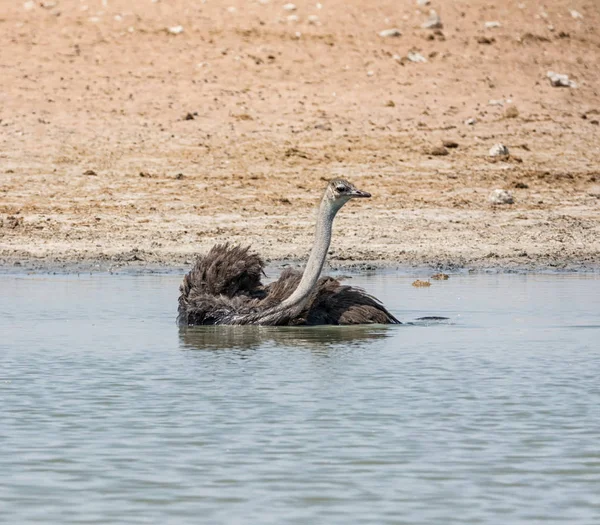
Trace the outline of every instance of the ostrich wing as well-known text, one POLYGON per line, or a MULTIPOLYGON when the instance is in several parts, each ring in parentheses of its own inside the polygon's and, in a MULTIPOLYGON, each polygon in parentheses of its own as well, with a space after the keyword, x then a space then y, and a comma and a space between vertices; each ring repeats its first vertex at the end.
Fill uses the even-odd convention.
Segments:
POLYGON ((179 324, 217 324, 229 315, 236 312, 246 303, 265 296, 261 280, 264 264, 259 255, 250 251, 250 247, 233 246, 223 244, 214 246, 205 256, 199 256, 191 271, 185 276, 180 287, 178 318, 179 324))

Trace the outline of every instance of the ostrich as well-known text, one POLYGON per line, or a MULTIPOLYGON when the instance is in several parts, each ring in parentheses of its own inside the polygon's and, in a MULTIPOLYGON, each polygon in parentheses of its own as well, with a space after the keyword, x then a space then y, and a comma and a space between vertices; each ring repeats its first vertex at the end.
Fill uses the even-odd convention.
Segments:
POLYGON ((384 324, 401 324, 376 298, 360 289, 345 285, 331 277, 319 277, 330 245, 333 221, 337 213, 345 203, 354 198, 369 198, 371 194, 360 190, 346 180, 333 180, 327 185, 319 207, 314 244, 303 273, 289 269, 284 270, 278 280, 266 286, 262 285, 261 278, 265 264, 258 254, 250 251, 250 247, 232 246, 228 244, 215 245, 205 256, 200 256, 191 270, 184 278, 180 288, 178 322, 182 325, 269 325, 273 326, 296 325, 347 325, 373 323, 384 324))

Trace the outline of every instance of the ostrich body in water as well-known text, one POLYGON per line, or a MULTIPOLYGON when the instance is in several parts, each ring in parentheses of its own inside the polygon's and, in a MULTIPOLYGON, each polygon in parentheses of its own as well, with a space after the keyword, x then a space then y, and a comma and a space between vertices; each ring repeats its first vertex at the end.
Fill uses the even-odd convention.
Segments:
POLYGON ((370 194, 360 190, 346 180, 333 180, 327 186, 319 207, 314 244, 303 273, 289 269, 284 270, 278 280, 265 286, 260 282, 265 264, 258 254, 252 252, 249 247, 216 245, 204 256, 200 256, 192 269, 184 278, 180 288, 178 322, 183 325, 271 325, 275 326, 292 325, 340 325, 374 323, 387 324, 399 324, 398 320, 375 298, 360 289, 342 284, 332 277, 320 277, 331 240, 332 226, 335 216, 345 203, 354 198, 370 198, 370 194))

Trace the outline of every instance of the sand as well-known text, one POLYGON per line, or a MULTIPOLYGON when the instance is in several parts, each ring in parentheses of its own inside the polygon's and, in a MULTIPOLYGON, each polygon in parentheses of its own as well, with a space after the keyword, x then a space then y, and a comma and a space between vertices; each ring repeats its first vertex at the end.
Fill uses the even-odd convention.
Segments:
POLYGON ((55 2, 3 2, 0 16, 0 264, 5 268, 154 268, 184 266, 216 242, 252 243, 267 260, 303 260, 311 244, 315 206, 328 179, 344 177, 373 194, 372 200, 350 202, 337 216, 330 258, 332 265, 370 264, 446 268, 594 269, 600 266, 600 5, 593 1, 513 2, 437 2, 423 8, 409 0, 296 2, 296 11, 283 10, 284 1, 93 1, 59 0, 55 2), (549 70, 568 75, 578 87, 552 87, 546 75, 549 70), (515 204, 493 205, 487 199, 494 189, 510 190, 515 204), (439 12, 444 26, 438 31, 420 28, 432 7, 439 12), (489 149, 500 142, 509 148, 509 158, 490 158, 489 149), (382 38, 379 31, 398 27, 402 36, 382 38), (408 52, 418 52, 428 62, 410 62, 408 52), (440 150, 443 141, 455 141, 457 147, 440 150), (485 22, 500 21, 500 27, 485 29, 485 22), (175 35, 167 29, 177 26, 184 30, 175 35))

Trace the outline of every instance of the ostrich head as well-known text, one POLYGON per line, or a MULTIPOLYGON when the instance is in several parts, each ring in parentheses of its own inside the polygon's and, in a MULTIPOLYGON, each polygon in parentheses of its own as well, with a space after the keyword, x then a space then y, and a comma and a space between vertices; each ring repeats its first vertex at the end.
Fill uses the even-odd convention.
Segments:
POLYGON ((370 193, 360 190, 348 181, 341 179, 334 179, 329 182, 327 189, 325 193, 325 198, 336 211, 340 209, 346 202, 353 198, 367 198, 372 197, 370 193))

